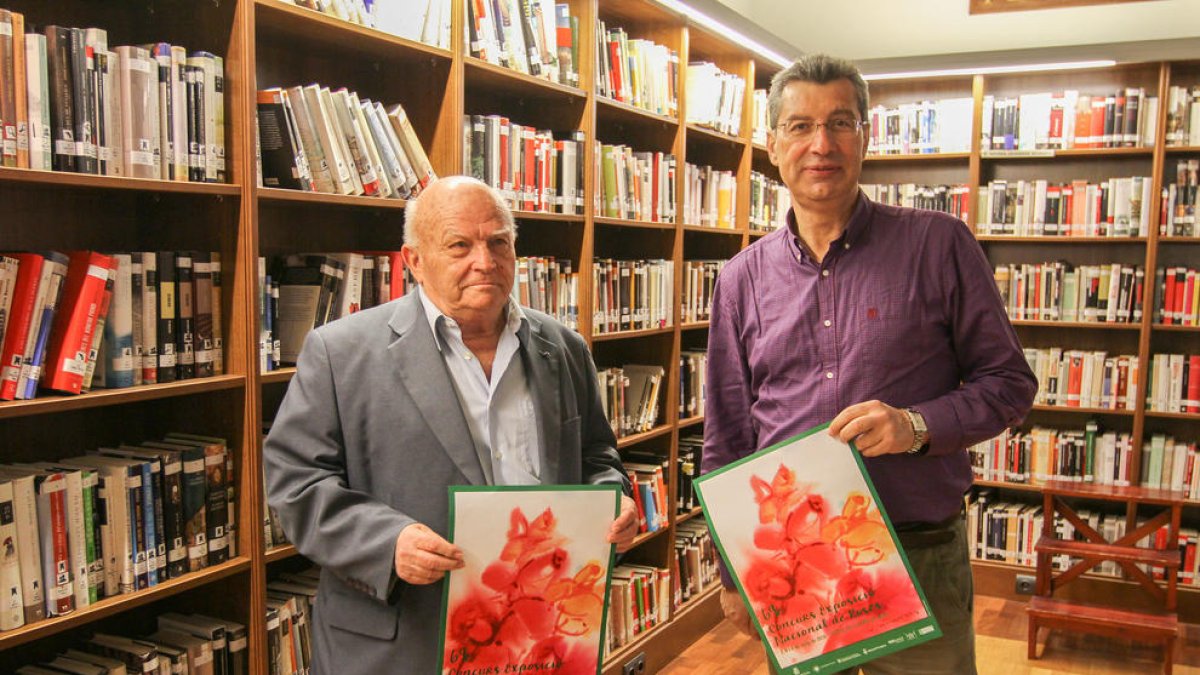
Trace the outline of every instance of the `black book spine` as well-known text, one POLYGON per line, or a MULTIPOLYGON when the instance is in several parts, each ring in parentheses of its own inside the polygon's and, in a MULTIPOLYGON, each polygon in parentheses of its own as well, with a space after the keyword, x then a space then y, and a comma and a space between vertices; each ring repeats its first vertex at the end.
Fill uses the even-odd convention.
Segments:
POLYGON ((177 357, 176 352, 177 313, 176 276, 175 253, 167 251, 157 253, 158 296, 159 306, 157 329, 158 353, 158 383, 173 382, 176 378, 177 357))
POLYGON ((195 299, 192 260, 189 253, 178 253, 176 257, 176 271, 177 317, 175 338, 177 362, 176 369, 176 379, 181 380, 195 378, 195 343, 194 339, 195 321, 195 299))
POLYGON ((47 39, 47 63, 50 99, 49 103, 52 130, 53 162, 53 169, 57 171, 76 171, 75 123, 71 67, 71 28, 56 26, 48 26, 45 31, 47 39))
POLYGON ((81 173, 94 174, 98 172, 98 166, 92 125, 94 104, 92 88, 92 74, 94 62, 87 58, 83 29, 72 27, 70 35, 70 48, 74 111, 75 135, 77 146, 76 170, 81 173))

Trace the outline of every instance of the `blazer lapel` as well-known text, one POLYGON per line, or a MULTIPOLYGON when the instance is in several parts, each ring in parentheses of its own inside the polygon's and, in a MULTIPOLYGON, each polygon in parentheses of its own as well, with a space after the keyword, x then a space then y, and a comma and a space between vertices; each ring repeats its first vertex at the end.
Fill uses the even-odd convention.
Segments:
POLYGON ((493 484, 491 458, 481 457, 472 438, 456 392, 432 332, 425 318, 420 300, 414 292, 400 300, 389 324, 398 337, 389 346, 390 357, 404 386, 428 425, 453 461, 472 484, 493 484))
POLYGON ((531 318, 529 338, 524 352, 530 390, 535 403, 540 433, 539 449, 543 483, 557 483, 559 474, 559 443, 561 431, 561 401, 562 397, 560 372, 563 357, 561 347, 542 336, 539 325, 531 318))

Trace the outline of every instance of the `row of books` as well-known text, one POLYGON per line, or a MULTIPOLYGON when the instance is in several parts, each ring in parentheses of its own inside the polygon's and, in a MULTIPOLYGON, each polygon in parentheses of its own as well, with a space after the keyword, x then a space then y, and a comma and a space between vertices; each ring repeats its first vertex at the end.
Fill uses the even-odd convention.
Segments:
MULTIPOLYGON (((968 530, 970 554, 973 559, 996 561, 1033 568, 1037 561, 1036 543, 1043 533, 1044 518, 1041 504, 1001 501, 991 490, 983 490, 968 506, 968 530)), ((1110 541, 1115 541, 1126 533, 1126 519, 1124 515, 1105 513, 1089 509, 1080 509, 1076 512, 1090 528, 1110 541)), ((1052 530, 1057 539, 1085 541, 1086 539, 1073 523, 1059 514, 1054 520, 1052 530)), ((1167 527, 1163 526, 1159 532, 1149 535, 1135 544, 1143 548, 1167 549, 1166 535, 1167 527)), ((1120 577, 1124 575, 1116 561, 1108 560, 1101 563, 1090 573, 1106 576, 1120 577)), ((1054 570, 1063 571, 1080 559, 1061 554, 1051 557, 1051 565, 1054 570)), ((1195 540, 1196 531, 1190 529, 1186 535, 1180 530, 1181 539, 1195 540)), ((1180 582, 1194 584, 1194 574, 1184 582, 1182 570, 1180 582)), ((1195 562, 1183 565, 1195 571, 1195 562)))
POLYGON ((550 257, 521 257, 517 259, 517 271, 512 295, 519 305, 541 311, 554 317, 569 328, 578 329, 579 274, 572 271, 571 261, 550 257))
POLYGON ((271 675, 290 675, 309 672, 312 666, 312 639, 310 627, 316 598, 320 572, 318 568, 310 567, 294 573, 282 573, 267 583, 267 611, 266 616, 267 638, 267 672, 271 675))
POLYGON ((719 554, 706 525, 702 519, 694 519, 678 524, 675 533, 675 561, 678 568, 677 578, 677 604, 685 603, 698 596, 720 582, 718 562, 719 554))
POLYGON ((872 201, 882 204, 938 211, 954 216, 966 222, 971 206, 970 191, 968 186, 961 184, 953 185, 917 184, 907 183, 905 184, 864 184, 860 186, 863 191, 872 201))
POLYGON ((622 366, 597 369, 604 412, 617 438, 651 430, 660 423, 659 402, 663 388, 664 368, 654 365, 627 364, 622 366))
POLYGON ((676 157, 669 153, 644 151, 634 151, 630 146, 603 144, 597 140, 595 159, 597 187, 594 197, 595 213, 605 217, 655 222, 675 222, 677 209, 676 190, 676 157))
POLYGON ((1200 85, 1184 86, 1170 86, 1167 94, 1166 145, 1171 146, 1200 146, 1200 85))
POLYGON ((1049 150, 1079 148, 1106 148, 1154 146, 1158 107, 1158 96, 1148 96, 1142 87, 1125 87, 1108 94, 1082 94, 1075 90, 1023 94, 1015 97, 985 96, 983 100, 982 148, 992 150, 1049 150))
POLYGON ((224 372, 221 307, 220 258, 216 252, 147 252, 107 254, 85 251, 0 254, 0 400, 34 399, 39 389, 75 395, 95 387, 118 388, 216 375, 224 372))
POLYGON ((1167 325, 1200 326, 1200 268, 1181 266, 1161 267, 1156 271, 1155 281, 1156 289, 1154 319, 1156 323, 1167 325))
POLYGON ((630 38, 622 27, 607 27, 602 19, 597 23, 596 82, 595 88, 597 95, 661 115, 673 117, 678 113, 679 56, 675 50, 646 39, 630 38))
POLYGON ((673 298, 674 268, 673 261, 661 259, 633 260, 596 259, 592 269, 592 297, 593 333, 597 335, 623 331, 663 328, 674 325, 674 302, 673 298))
POLYGON ((751 231, 768 232, 786 226, 786 217, 791 205, 791 193, 782 183, 756 171, 751 171, 749 188, 750 200, 749 226, 751 231))
POLYGON ((341 88, 334 91, 316 84, 300 87, 262 89, 257 92, 257 144, 259 160, 258 172, 262 186, 333 194, 401 198, 411 198, 437 177, 403 107, 397 104, 388 109, 378 102, 359 98, 357 93, 341 88))
POLYGON ((709 128, 718 132, 735 136, 740 134, 741 123, 745 94, 745 78, 726 72, 711 62, 690 62, 687 71, 687 123, 709 128))
POLYGON ((1028 348, 1023 349, 1025 358, 1038 380, 1038 390, 1034 403, 1043 405, 1121 410, 1134 410, 1137 403, 1139 388, 1139 358, 1135 355, 1111 355, 1104 351, 1089 351, 1059 348, 1028 348))
POLYGON ((402 296, 411 283, 398 251, 365 253, 351 252, 299 254, 258 259, 260 308, 259 323, 260 367, 263 372, 274 370, 282 364, 294 364, 308 332, 330 321, 402 296))
POLYGON ((703 350, 693 350, 685 349, 681 351, 679 367, 680 373, 680 382, 679 419, 686 419, 696 417, 702 417, 705 413, 706 393, 707 353, 703 350))
POLYGON ((1189 499, 1196 499, 1200 491, 1200 444, 1178 440, 1174 437, 1166 434, 1156 433, 1151 436, 1150 440, 1143 443, 1141 473, 1141 485, 1152 488, 1186 492, 1189 499))
POLYGON ((522 125, 500 115, 463 115, 463 160, 464 172, 499 190, 511 208, 518 210, 582 215, 584 206, 583 187, 585 152, 583 131, 572 131, 567 139, 554 139, 552 132, 522 125))
POLYGON ((751 121, 752 137, 752 143, 765 146, 768 139, 768 134, 771 130, 769 118, 768 89, 755 89, 753 93, 753 116, 751 121))
POLYGON ((1193 354, 1171 353, 1156 353, 1151 356, 1147 387, 1147 410, 1176 413, 1200 413, 1200 353, 1193 354))
MULTIPOLYGON (((1158 234, 1172 236, 1197 236, 1200 230, 1197 226, 1196 216, 1198 196, 1200 189, 1200 159, 1189 159, 1177 161, 1175 182, 1167 184, 1162 191, 1162 208, 1158 234)), ((1195 126, 1200 127, 1200 122, 1195 126)))
POLYGON ((1142 266, 1125 265, 1120 263, 1075 266, 1069 262, 1054 261, 1041 263, 1000 264, 995 267, 994 276, 1010 319, 1062 322, 1139 323, 1142 319, 1144 271, 1142 266))
POLYGON ((682 294, 680 299, 681 307, 681 321, 685 323, 710 320, 711 312, 712 298, 717 276, 726 264, 726 260, 691 260, 684 261, 682 294))
POLYGON ((1092 419, 1083 430, 1062 430, 1035 425, 1030 431, 1008 430, 993 438, 967 448, 974 474, 980 480, 1020 483, 1041 482, 1051 480, 1077 481, 1107 485, 1130 486, 1134 444, 1130 433, 1104 430, 1092 419))
POLYGON ((222 57, 201 50, 188 55, 186 48, 162 42, 139 46, 117 46, 110 50, 106 29, 45 26, 44 33, 26 32, 23 14, 0 9, 0 93, 0 162, 5 166, 117 176, 200 182, 227 182, 224 146, 224 67, 222 57))
POLYGON ((169 612, 156 616, 154 632, 134 637, 110 633, 95 633, 40 664, 19 667, 15 672, 24 675, 60 675, 65 672, 83 675, 123 675, 127 673, 166 673, 190 675, 244 675, 249 672, 248 628, 240 623, 204 615, 169 612))
POLYGON ((563 3, 556 4, 551 0, 474 0, 467 2, 466 37, 470 55, 492 64, 565 85, 579 87, 579 16, 571 16, 570 5, 563 3))
POLYGON ((971 151, 971 134, 973 99, 966 97, 923 101, 892 106, 877 105, 869 110, 868 117, 870 124, 868 154, 881 155, 951 153, 963 153, 971 151))
POLYGON ((734 229, 736 225, 736 194, 737 190, 736 177, 734 171, 719 171, 708 165, 701 166, 686 162, 685 169, 683 222, 688 224, 727 229, 734 229))
POLYGON ((699 478, 703 445, 703 434, 690 434, 679 438, 677 452, 677 512, 681 514, 688 514, 701 505, 694 488, 694 479, 699 478))
POLYGON ((668 621, 674 607, 673 578, 671 569, 624 562, 613 569, 609 593, 606 632, 605 654, 615 651, 657 626, 668 621))
POLYGON ((236 500, 232 475, 234 459, 223 438, 171 433, 162 441, 100 449, 85 455, 35 463, 0 465, 0 508, 6 516, 0 526, 7 551, 0 566, 0 590, 9 601, 0 615, 0 630, 7 630, 88 607, 103 598, 135 592, 224 561, 236 554, 235 527, 236 500))
POLYGON ((1027 236, 1148 237, 1152 220, 1151 208, 1153 193, 1153 181, 1148 175, 1108 179, 1098 183, 1090 183, 1083 179, 1065 183, 1055 183, 1045 180, 994 180, 980 187, 980 210, 977 227, 980 234, 1027 236))
POLYGON ((622 462, 633 488, 633 499, 637 508, 640 533, 655 532, 669 526, 672 509, 668 491, 670 464, 668 460, 651 452, 642 452, 635 450, 628 450, 623 453, 622 462))

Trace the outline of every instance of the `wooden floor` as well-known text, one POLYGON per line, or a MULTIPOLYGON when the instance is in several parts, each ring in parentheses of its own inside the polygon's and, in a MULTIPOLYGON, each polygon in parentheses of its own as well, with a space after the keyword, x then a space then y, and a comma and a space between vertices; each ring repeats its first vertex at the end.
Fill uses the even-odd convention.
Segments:
MULTIPOLYGON (((1041 658, 1032 662, 1026 659, 1026 623, 1024 603, 977 595, 975 617, 977 636, 977 664, 980 675, 1125 675, 1162 673, 1160 650, 1155 646, 1134 644, 1129 641, 1052 631, 1047 642, 1046 631, 1042 631, 1041 658)), ((758 642, 740 634, 728 623, 722 622, 663 669, 660 675, 769 675, 762 649, 758 642)), ((1200 625, 1185 625, 1181 649, 1177 651, 1174 671, 1175 675, 1200 675, 1200 625)))

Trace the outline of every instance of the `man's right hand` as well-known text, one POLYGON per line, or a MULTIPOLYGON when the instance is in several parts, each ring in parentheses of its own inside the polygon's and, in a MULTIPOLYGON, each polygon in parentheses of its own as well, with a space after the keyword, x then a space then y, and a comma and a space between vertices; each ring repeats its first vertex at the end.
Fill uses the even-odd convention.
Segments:
POLYGON ((730 621, 739 631, 749 636, 757 637, 747 609, 737 590, 722 587, 720 597, 720 603, 726 620, 730 621))
POLYGON ((464 564, 462 551, 423 524, 415 523, 404 528, 396 540, 394 565, 397 576, 409 584, 422 585, 433 583, 441 579, 447 571, 461 568, 464 564))

